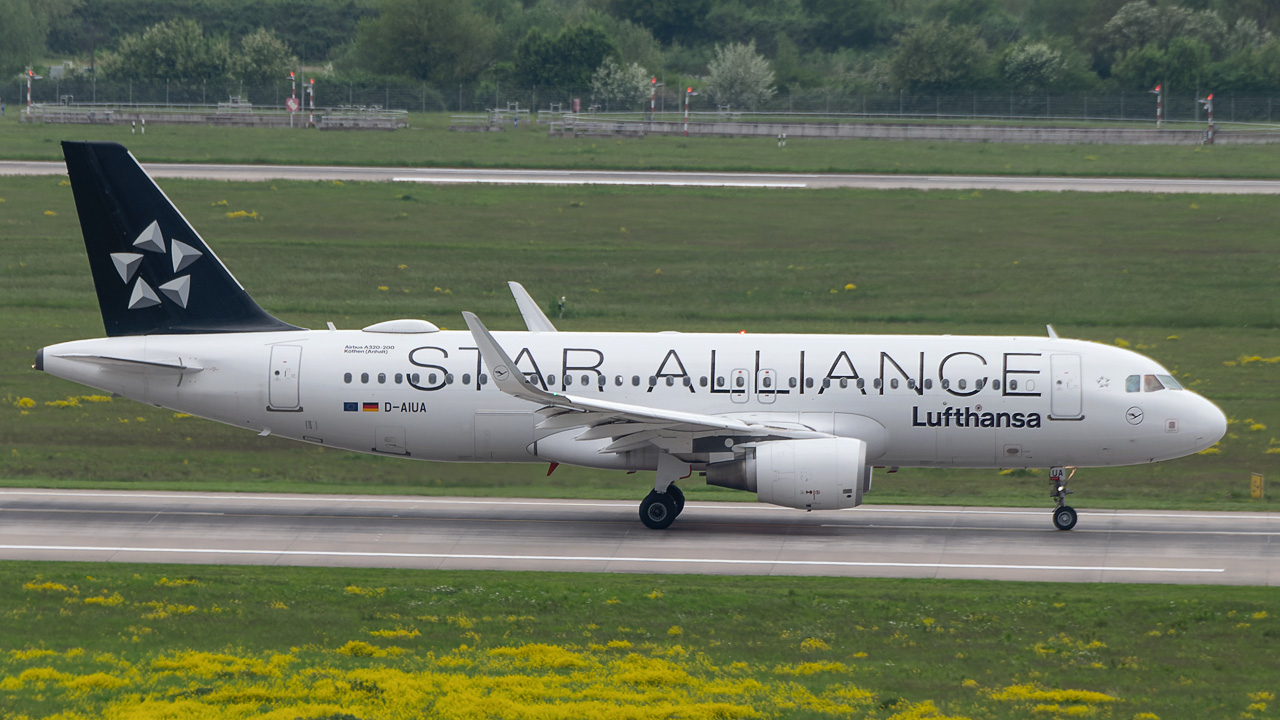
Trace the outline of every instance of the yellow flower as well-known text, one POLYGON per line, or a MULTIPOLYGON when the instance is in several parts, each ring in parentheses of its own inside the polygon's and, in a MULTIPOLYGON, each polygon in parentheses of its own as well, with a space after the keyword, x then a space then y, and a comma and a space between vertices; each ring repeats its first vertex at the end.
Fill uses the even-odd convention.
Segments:
POLYGON ((857 286, 853 283, 847 283, 844 287, 845 290, 848 291, 856 290, 857 286))
POLYGON ((44 211, 44 215, 50 217, 56 217, 57 213, 53 211, 49 210, 45 210, 47 211, 44 211))

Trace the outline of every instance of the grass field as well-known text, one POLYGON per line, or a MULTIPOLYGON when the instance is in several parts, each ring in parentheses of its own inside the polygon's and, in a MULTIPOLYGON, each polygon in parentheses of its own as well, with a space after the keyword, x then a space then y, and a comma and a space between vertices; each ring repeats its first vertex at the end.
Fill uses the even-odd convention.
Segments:
MULTIPOLYGON (((288 321, 311 327, 359 327, 380 319, 423 316, 447 328, 461 328, 460 309, 474 310, 496 330, 521 327, 504 281, 522 281, 563 329, 1040 334, 1051 321, 1061 335, 1127 345, 1172 367, 1186 383, 1222 405, 1233 422, 1218 452, 1150 466, 1081 471, 1074 482, 1080 507, 1269 508, 1274 502, 1248 499, 1249 472, 1280 478, 1280 272, 1280 200, 1264 197, 675 189, 444 187, 325 183, 240 184, 166 180, 164 188, 262 306, 288 321), (568 299, 563 318, 549 308, 562 294, 568 299)), ((637 498, 648 481, 638 476, 564 468, 548 479, 541 467, 428 464, 336 452, 248 433, 125 401, 98 397, 90 390, 29 370, 37 347, 102 333, 69 187, 55 178, 6 178, 0 185, 0 236, 5 242, 0 268, 0 482, 9 485, 637 498)), ((1045 474, 906 470, 878 479, 869 501, 1047 506, 1045 474)), ((744 494, 692 486, 693 498, 752 499, 744 494)))
POLYGON ((990 143, 919 142, 791 139, 783 149, 771 138, 737 139, 657 137, 617 140, 548 138, 545 127, 531 125, 501 133, 449 133, 447 114, 413 114, 411 128, 392 132, 332 132, 206 127, 151 126, 145 135, 133 135, 127 126, 24 125, 13 111, 0 123, 0 159, 61 160, 59 140, 111 140, 126 143, 142 162, 226 162, 352 165, 641 169, 1035 175, 1274 178, 1280 176, 1280 144, 1199 146, 1022 145, 990 143))
POLYGON ((0 707, 7 718, 406 718, 802 718, 857 717, 893 720, 964 718, 1085 718, 1154 720, 1275 717, 1280 611, 1273 588, 1037 584, 908 580, 606 575, 0 562, 0 707))

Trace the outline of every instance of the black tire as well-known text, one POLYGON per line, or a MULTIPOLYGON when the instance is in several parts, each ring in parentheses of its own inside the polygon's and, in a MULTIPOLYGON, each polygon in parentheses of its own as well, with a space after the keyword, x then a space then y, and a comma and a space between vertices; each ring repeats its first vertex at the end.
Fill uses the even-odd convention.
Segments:
POLYGON ((678 514, 675 501, 670 494, 651 491, 640 504, 639 511, 640 519, 646 527, 656 530, 665 529, 670 526, 678 514))
POLYGON ((675 503, 676 513, 677 517, 682 513, 685 506, 685 497, 681 489, 673 483, 667 489, 666 493, 671 496, 675 503))
POLYGON ((1077 513, 1071 506, 1063 506, 1054 510, 1053 521, 1055 526, 1058 530, 1065 531, 1071 530, 1077 524, 1077 513))

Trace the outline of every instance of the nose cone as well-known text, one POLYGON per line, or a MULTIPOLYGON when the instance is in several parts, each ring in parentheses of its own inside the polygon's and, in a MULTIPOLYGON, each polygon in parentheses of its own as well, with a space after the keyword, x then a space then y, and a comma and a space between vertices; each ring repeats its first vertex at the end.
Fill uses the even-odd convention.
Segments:
POLYGON ((1196 440, 1197 452, 1212 446, 1221 440, 1227 429, 1227 419, 1224 413, 1212 402, 1202 397, 1197 395, 1198 405, 1190 420, 1188 429, 1196 440))

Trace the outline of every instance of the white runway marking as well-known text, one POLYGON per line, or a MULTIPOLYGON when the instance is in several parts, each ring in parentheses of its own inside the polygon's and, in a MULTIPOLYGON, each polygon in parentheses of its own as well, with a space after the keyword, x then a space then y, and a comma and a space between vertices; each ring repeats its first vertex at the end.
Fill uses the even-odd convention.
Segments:
POLYGON ((795 567, 852 567, 885 568, 1074 571, 1175 573, 1224 573, 1224 568, 1168 568, 1152 567, 984 564, 950 563, 910 563, 802 560, 772 560, 699 558, 519 555, 448 553, 412 553, 243 549, 179 548, 155 548, 104 546, 70 546, 0 545, 0 550, 84 552, 207 554, 372 558, 487 560, 510 561, 635 563, 643 564, 772 565, 795 567))
POLYGON ((711 187, 787 189, 802 189, 808 186, 802 183, 706 181, 664 180, 617 180, 594 177, 574 178, 530 178, 515 176, 500 176, 491 178, 427 176, 429 177, 392 177, 393 182, 413 182, 439 184, 449 183, 468 184, 519 184, 542 185, 611 185, 636 186, 711 187))

